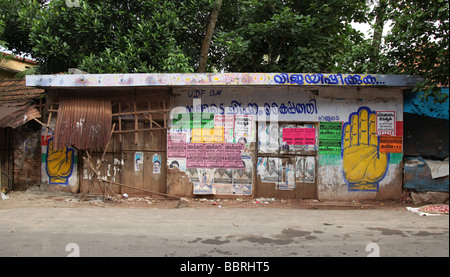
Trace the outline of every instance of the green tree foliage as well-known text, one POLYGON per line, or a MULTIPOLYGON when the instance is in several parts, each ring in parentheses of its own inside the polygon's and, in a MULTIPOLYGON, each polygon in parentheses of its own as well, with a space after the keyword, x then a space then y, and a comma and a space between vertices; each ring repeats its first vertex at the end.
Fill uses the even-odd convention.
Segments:
POLYGON ((449 2, 444 0, 427 1, 413 0, 389 0, 391 10, 389 16, 393 22, 391 33, 386 37, 387 51, 387 59, 396 62, 395 73, 420 75, 426 80, 417 87, 418 90, 424 90, 424 97, 433 96, 436 102, 444 102, 448 97, 440 92, 439 86, 449 87, 449 2))
POLYGON ((360 37, 356 31, 349 25, 352 20, 360 20, 365 8, 365 1, 332 0, 324 1, 300 0, 249 0, 242 1, 236 12, 238 15, 236 28, 229 32, 217 32, 215 43, 220 45, 227 50, 220 68, 228 71, 255 72, 329 72, 334 68, 335 61, 333 57, 345 50, 349 41, 355 43, 360 37))
POLYGON ((3 4, 2 10, 9 13, 7 25, 9 29, 5 31, 2 37, 8 43, 8 47, 19 53, 29 53, 37 60, 43 73, 52 73, 65 72, 68 68, 76 67, 92 73, 132 72, 192 72, 193 68, 189 58, 178 39, 183 37, 179 33, 185 33, 187 28, 180 15, 190 10, 194 11, 200 7, 199 1, 171 1, 145 0, 124 1, 102 0, 79 0, 79 7, 68 7, 65 0, 42 1, 28 0, 16 1, 2 0, 3 4))
POLYGON ((417 89, 425 91, 425 96, 434 95, 437 102, 445 100, 438 91, 438 85, 448 86, 449 76, 448 34, 449 30, 449 3, 444 0, 427 1, 409 0, 227 0, 220 1, 214 0, 78 0, 80 7, 69 7, 64 0, 0 0, 0 40, 16 54, 29 54, 38 61, 40 73, 53 73, 66 72, 68 68, 76 67, 91 73, 150 72, 195 72, 199 66, 200 52, 206 33, 211 13, 219 11, 207 57, 206 72, 218 71, 231 72, 297 72, 391 74, 411 74, 423 76, 425 80, 417 89), (352 27, 351 22, 373 22, 373 37, 367 38, 352 27), (391 31, 388 36, 382 37, 382 27, 392 21, 391 31))

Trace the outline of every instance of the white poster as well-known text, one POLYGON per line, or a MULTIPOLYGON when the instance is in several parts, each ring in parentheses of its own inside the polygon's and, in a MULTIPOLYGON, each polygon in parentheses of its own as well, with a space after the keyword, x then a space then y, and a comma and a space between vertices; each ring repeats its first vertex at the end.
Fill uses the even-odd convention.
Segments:
POLYGON ((384 135, 396 136, 396 120, 395 111, 378 111, 376 112, 377 128, 377 136, 384 135))

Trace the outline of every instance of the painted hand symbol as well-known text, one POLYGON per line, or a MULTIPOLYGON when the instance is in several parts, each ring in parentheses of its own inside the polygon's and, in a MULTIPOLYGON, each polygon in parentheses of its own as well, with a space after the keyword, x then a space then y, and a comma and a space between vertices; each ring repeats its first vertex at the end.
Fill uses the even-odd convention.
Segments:
POLYGON ((378 190, 379 181, 383 179, 387 171, 389 156, 387 153, 379 153, 379 147, 378 138, 376 132, 376 119, 375 112, 371 112, 370 108, 362 107, 356 113, 352 113, 349 118, 349 122, 346 122, 343 127, 343 131, 342 152, 344 177, 349 185, 349 190, 378 190))
POLYGON ((55 151, 53 145, 53 138, 48 140, 47 149, 47 159, 46 168, 49 179, 49 184, 59 184, 66 185, 68 184, 68 180, 72 173, 74 161, 74 150, 66 147, 55 151))

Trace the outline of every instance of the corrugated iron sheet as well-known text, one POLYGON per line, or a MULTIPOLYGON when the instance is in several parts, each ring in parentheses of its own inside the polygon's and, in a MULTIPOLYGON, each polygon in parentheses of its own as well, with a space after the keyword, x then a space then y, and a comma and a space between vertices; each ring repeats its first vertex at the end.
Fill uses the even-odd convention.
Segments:
POLYGON ((112 119, 112 112, 110 100, 100 99, 61 99, 59 103, 58 111, 54 135, 54 146, 58 149, 72 145, 79 149, 95 149, 99 148, 103 149, 106 147, 111 135, 112 119))
POLYGON ((28 104, 21 103, 9 103, 5 104, 0 104, 0 128, 9 127, 16 128, 23 124, 24 124, 33 119, 41 117, 39 112, 32 103, 26 103, 28 104))

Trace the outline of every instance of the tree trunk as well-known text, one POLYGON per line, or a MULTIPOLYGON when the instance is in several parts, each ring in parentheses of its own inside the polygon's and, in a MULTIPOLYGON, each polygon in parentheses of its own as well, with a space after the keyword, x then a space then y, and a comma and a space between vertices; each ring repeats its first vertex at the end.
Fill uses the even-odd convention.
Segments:
POLYGON ((215 27, 219 12, 220 7, 222 3, 222 0, 215 0, 217 1, 215 6, 211 12, 209 16, 209 20, 205 36, 203 41, 202 46, 200 53, 198 72, 202 73, 206 72, 206 67, 208 54, 213 34, 214 34, 215 27))
POLYGON ((376 17, 374 27, 374 33, 372 41, 373 54, 372 52, 371 58, 374 63, 374 64, 378 63, 379 55, 380 48, 382 40, 382 35, 385 22, 386 15, 387 1, 385 0, 380 0, 378 5, 375 9, 376 17))

